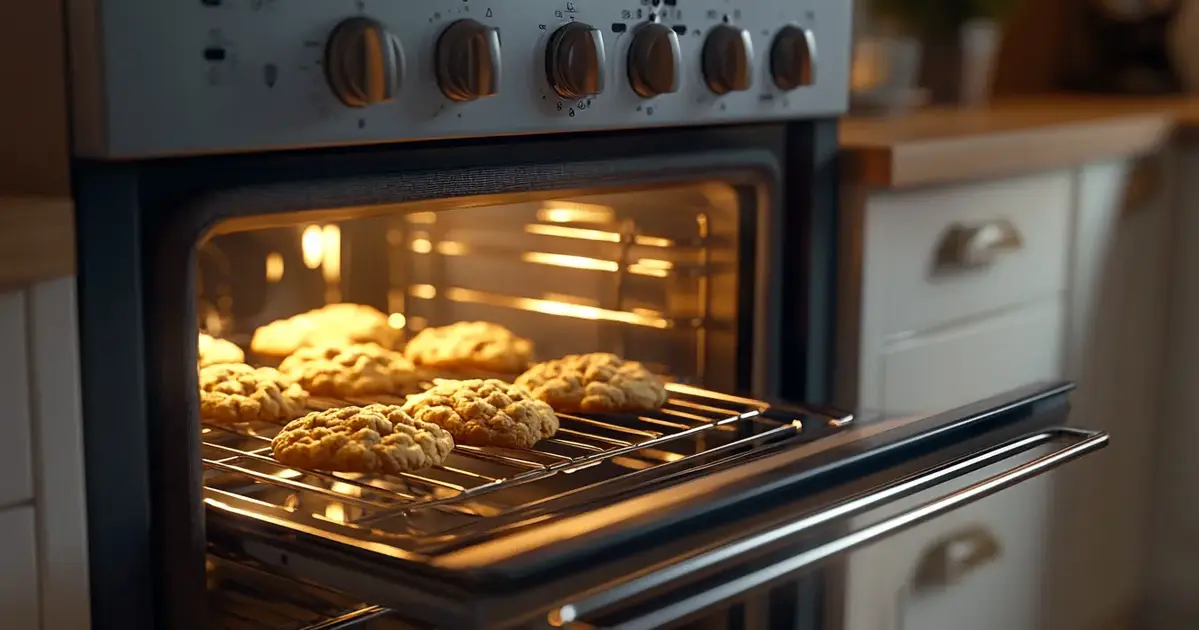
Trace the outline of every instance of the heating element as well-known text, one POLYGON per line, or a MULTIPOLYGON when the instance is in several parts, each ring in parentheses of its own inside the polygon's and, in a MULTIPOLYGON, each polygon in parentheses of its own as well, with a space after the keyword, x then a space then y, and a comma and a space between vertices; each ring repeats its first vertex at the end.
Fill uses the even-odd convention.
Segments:
MULTIPOLYGON (((273 460, 269 443, 280 427, 266 423, 229 426, 206 424, 202 429, 205 498, 212 509, 231 508, 338 535, 379 542, 418 554, 453 548, 511 522, 536 517, 630 490, 644 491, 661 482, 732 464, 795 441, 813 439, 843 426, 848 419, 814 411, 779 410, 763 402, 711 392, 681 384, 669 384, 671 399, 657 413, 590 415, 558 414, 562 425, 556 435, 527 450, 458 445, 443 465, 394 476, 335 473, 290 468, 273 460)), ((345 401, 318 399, 311 405, 316 409, 397 400, 345 401)))

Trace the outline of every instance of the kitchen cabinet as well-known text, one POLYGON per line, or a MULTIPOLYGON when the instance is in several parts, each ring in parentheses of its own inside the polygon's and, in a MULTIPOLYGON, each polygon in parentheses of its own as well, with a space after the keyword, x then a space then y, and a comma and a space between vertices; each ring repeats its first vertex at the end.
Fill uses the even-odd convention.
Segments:
POLYGON ((39 620, 38 567, 36 554, 34 509, 28 505, 0 511, 0 592, 0 615, 6 628, 23 629, 33 629, 41 627, 39 620))
POLYGON ((80 630, 89 626, 86 515, 83 476, 82 422, 79 388, 75 277, 66 276, 0 292, 0 389, 6 402, 0 425, 4 437, 0 441, 0 617, 3 627, 51 630, 80 630))
MULTIPOLYGON (((1075 420, 1112 433, 1112 446, 1090 461, 1020 485, 851 554, 845 566, 843 629, 998 630, 1123 630, 1141 596, 1152 434, 1143 427, 1154 409, 1160 354, 1155 344, 1164 322, 1167 203, 1159 193, 1127 198, 1138 170, 1129 158, 1022 176, 901 190, 849 191, 847 203, 857 198, 864 225, 857 396, 860 408, 902 413, 938 411, 1040 379, 1069 378, 1080 385, 1072 397, 1075 420), (948 583, 930 582, 921 565, 956 554, 971 557, 970 567, 948 583), (993 251, 977 257, 959 244, 972 238, 993 251)), ((907 499, 891 510, 909 509, 946 491, 941 488, 907 499)), ((862 519, 862 525, 887 515, 878 512, 862 519)), ((976 481, 996 472, 984 470, 969 477, 976 481)))
POLYGON ((1199 617, 1199 575, 1195 568, 1199 561, 1199 462, 1194 445, 1199 442, 1199 422, 1196 417, 1199 394, 1199 325, 1199 251, 1194 244, 1199 228, 1199 146, 1184 144, 1178 148, 1175 170, 1175 216, 1170 228, 1173 238, 1171 272, 1168 280, 1171 299, 1164 332, 1166 342, 1165 373, 1161 375, 1165 393, 1159 420, 1152 491, 1148 500, 1152 506, 1152 527, 1146 536, 1152 546, 1149 565, 1147 630, 1171 630, 1175 628, 1192 628, 1199 617))

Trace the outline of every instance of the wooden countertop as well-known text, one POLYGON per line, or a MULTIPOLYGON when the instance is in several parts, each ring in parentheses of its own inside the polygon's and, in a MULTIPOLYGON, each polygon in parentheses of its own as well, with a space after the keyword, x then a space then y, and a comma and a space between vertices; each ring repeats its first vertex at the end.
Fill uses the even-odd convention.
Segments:
POLYGON ((848 166, 847 176, 872 188, 898 188, 1004 176, 1068 167, 1109 158, 1152 152, 1181 134, 1199 138, 1199 98, 1146 99, 1065 95, 1002 101, 985 108, 928 108, 889 118, 848 118, 841 123, 841 144, 848 166))
POLYGON ((0 197, 0 291, 75 273, 76 249, 74 227, 74 208, 71 199, 37 197, 0 197))

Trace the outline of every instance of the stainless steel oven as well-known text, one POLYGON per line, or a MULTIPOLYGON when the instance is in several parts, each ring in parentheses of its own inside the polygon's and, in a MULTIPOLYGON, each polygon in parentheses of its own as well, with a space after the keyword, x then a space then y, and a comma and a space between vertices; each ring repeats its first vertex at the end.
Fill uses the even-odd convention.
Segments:
MULTIPOLYGON (((1066 427, 1069 383, 1037 384, 962 408, 924 417, 866 417, 832 394, 851 367, 836 361, 854 334, 855 223, 837 212, 836 118, 846 107, 850 6, 836 1, 630 0, 626 2, 438 0, 404 3, 250 0, 70 1, 85 427, 93 624, 98 628, 662 628, 836 628, 838 559, 855 548, 1040 474, 1106 444, 1106 435, 1066 427), (398 351, 423 330, 471 320, 501 326, 528 344, 535 362, 591 351, 637 360, 665 381, 666 404, 634 413, 559 412, 557 433, 526 448, 458 444, 437 466, 385 475, 281 464, 271 447, 281 422, 216 422, 200 411, 197 334, 223 339, 251 366, 276 366, 280 357, 254 341, 266 327, 341 302, 376 314, 389 351, 398 351), (870 520, 900 499, 933 489, 941 494, 918 507, 870 520), (988 466, 999 470, 980 484, 953 484, 988 466)), ((405 392, 307 396, 304 413, 375 403, 403 405, 405 392)), ((519 373, 489 368, 469 375, 511 380, 519 373)), ((417 391, 444 374, 433 368, 414 382, 417 391)))

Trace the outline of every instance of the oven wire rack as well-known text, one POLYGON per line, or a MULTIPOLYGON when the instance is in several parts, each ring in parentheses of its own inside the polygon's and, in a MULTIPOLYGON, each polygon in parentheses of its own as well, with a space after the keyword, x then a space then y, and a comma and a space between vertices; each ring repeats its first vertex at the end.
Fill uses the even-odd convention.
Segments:
MULTIPOLYGON (((789 414, 767 417, 765 403, 674 383, 668 385, 670 400, 654 413, 589 415, 559 414, 560 428, 555 436, 541 441, 529 450, 457 445, 442 465, 399 475, 367 475, 291 468, 273 460, 270 443, 280 426, 263 423, 233 425, 201 424, 205 491, 215 499, 231 494, 289 509, 318 510, 317 517, 337 524, 378 527, 387 521, 408 532, 439 533, 470 520, 495 517, 653 471, 697 467, 755 449, 758 445, 794 438, 803 431, 802 416, 789 414), (427 509, 437 513, 438 523, 414 524, 409 521, 427 509)), ((316 409, 376 402, 402 403, 382 396, 366 400, 314 400, 310 406, 316 409)))

